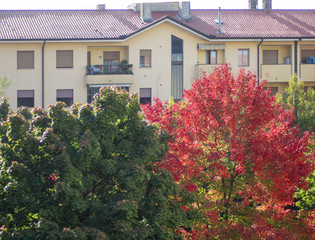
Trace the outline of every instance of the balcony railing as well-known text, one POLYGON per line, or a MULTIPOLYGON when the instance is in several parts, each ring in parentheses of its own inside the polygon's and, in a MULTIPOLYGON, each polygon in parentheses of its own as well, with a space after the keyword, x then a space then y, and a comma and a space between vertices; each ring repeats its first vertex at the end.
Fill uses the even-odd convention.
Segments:
POLYGON ((133 74, 132 69, 133 65, 131 64, 121 64, 117 65, 90 65, 86 67, 87 73, 85 74, 90 75, 102 75, 121 74, 133 74))
POLYGON ((222 64, 198 64, 196 65, 195 66, 196 76, 194 77, 198 78, 202 77, 204 72, 207 75, 211 74, 213 72, 214 68, 218 67, 222 64))
POLYGON ((289 82, 292 75, 292 65, 290 64, 276 64, 274 65, 261 65, 261 76, 259 76, 263 79, 265 79, 269 82, 289 82))
POLYGON ((300 80, 304 82, 314 82, 315 80, 315 64, 301 64, 300 67, 300 80))

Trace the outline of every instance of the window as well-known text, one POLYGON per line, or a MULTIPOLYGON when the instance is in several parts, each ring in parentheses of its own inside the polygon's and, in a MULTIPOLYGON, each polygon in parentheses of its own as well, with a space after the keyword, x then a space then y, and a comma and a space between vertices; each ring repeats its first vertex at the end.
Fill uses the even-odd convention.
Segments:
POLYGON ((90 66, 91 64, 91 53, 89 50, 87 53, 87 65, 90 66))
POLYGON ((99 93, 100 87, 88 87, 87 90, 87 103, 91 103, 94 99, 94 95, 98 93, 99 93))
POLYGON ((18 90, 17 93, 17 107, 25 106, 26 107, 34 107, 34 90, 18 90))
POLYGON ((241 66, 249 66, 249 49, 239 49, 238 52, 238 65, 241 66))
POLYGON ((304 86, 304 91, 307 92, 310 87, 311 89, 315 90, 315 86, 304 86))
POLYGON ((182 100, 184 82, 183 67, 183 40, 175 36, 172 36, 172 46, 171 44, 172 50, 171 48, 172 53, 171 72, 171 94, 175 102, 182 100))
POLYGON ((211 51, 207 51, 207 64, 217 64, 217 51, 215 50, 209 50, 211 51))
POLYGON ((304 64, 315 64, 315 50, 308 49, 310 50, 301 50, 301 62, 304 64))
POLYGON ((59 68, 73 68, 73 50, 57 50, 56 53, 56 67, 59 68))
POLYGON ((34 69, 34 51, 17 51, 17 69, 34 69))
POLYGON ((71 106, 73 103, 73 89, 57 89, 57 99, 55 100, 60 101, 65 102, 67 106, 71 106))
POLYGON ((278 50, 264 50, 263 53, 263 64, 266 65, 274 65, 278 64, 278 50))
MULTIPOLYGON (((278 87, 270 87, 271 95, 275 96, 276 95, 278 91, 278 87)), ((268 87, 264 87, 264 90, 268 90, 268 87)))
POLYGON ((140 50, 140 67, 151 67, 151 50, 140 50))
POLYGON ((151 88, 140 88, 140 104, 144 104, 151 103, 151 88))
POLYGON ((104 72, 107 73, 117 73, 119 68, 120 58, 120 52, 118 51, 105 51, 104 53, 103 51, 104 67, 104 72))
POLYGON ((126 91, 129 92, 129 89, 130 85, 121 85, 117 84, 119 85, 89 85, 89 87, 87 89, 87 102, 90 103, 94 100, 94 98, 95 94, 99 93, 100 89, 103 87, 111 87, 115 86, 118 87, 118 88, 126 91))

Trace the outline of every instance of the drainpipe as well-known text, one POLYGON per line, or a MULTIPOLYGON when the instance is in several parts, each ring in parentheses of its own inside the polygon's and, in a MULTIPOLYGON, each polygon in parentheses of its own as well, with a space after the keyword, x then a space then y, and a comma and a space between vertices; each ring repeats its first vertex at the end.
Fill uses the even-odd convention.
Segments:
POLYGON ((263 39, 261 39, 261 40, 257 47, 257 81, 259 85, 260 82, 260 78, 259 80, 260 74, 260 46, 263 42, 263 39))
POLYGON ((298 41, 295 41, 294 44, 294 72, 297 76, 298 68, 298 61, 297 63, 298 59, 298 41))
POLYGON ((43 110, 45 106, 44 99, 45 96, 44 91, 44 75, 45 77, 44 70, 44 48, 46 44, 46 40, 44 40, 42 47, 42 106, 43 110))

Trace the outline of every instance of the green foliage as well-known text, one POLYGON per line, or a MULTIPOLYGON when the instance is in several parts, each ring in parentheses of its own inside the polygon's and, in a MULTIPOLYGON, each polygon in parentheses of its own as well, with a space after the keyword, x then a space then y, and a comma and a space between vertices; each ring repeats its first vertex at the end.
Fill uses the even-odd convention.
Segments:
POLYGON ((10 83, 7 78, 6 78, 1 79, 0 77, 0 96, 3 95, 4 91, 3 91, 7 86, 8 88, 8 86, 10 83))
MULTIPOLYGON (((282 101, 287 104, 291 107, 294 107, 294 112, 296 117, 295 124, 300 126, 303 131, 315 131, 315 90, 309 88, 305 91, 303 82, 297 82, 297 76, 293 75, 286 90, 284 97, 280 96, 278 101, 282 101)), ((309 189, 307 190, 300 189, 295 195, 295 197, 297 200, 296 206, 297 206, 301 209, 305 209, 307 210, 315 208, 315 171, 307 179, 309 185, 309 189)), ((315 151, 315 146, 314 143, 311 147, 312 151, 315 151)))
POLYGON ((129 97, 128 93, 115 89, 103 88, 93 103, 86 105, 73 105, 70 112, 64 109, 65 104, 60 102, 49 107, 47 111, 36 107, 31 113, 27 108, 19 109, 17 113, 10 113, 6 98, 0 106, 0 154, 0 221, 7 231, 1 231, 0 239, 174 239, 177 235, 176 229, 182 224, 188 227, 187 214, 181 207, 194 199, 183 198, 190 194, 185 190, 180 190, 172 178, 171 174, 165 170, 157 170, 154 165, 161 160, 167 151, 166 136, 161 133, 157 134, 155 127, 147 125, 139 113, 140 109, 137 96, 129 97))
POLYGON ((0 104, 0 121, 6 120, 7 117, 9 113, 9 106, 8 99, 7 97, 3 97, 2 100, 2 102, 0 104))
POLYGON ((274 103, 275 97, 270 95, 269 91, 264 90, 265 82, 257 86, 256 76, 250 72, 246 73, 244 69, 240 70, 237 77, 232 76, 230 67, 225 63, 210 74, 195 81, 191 89, 185 91, 182 101, 175 103, 163 103, 156 98, 154 105, 143 105, 143 110, 148 121, 169 134, 169 150, 160 167, 171 171, 178 184, 194 194, 197 201, 191 205, 184 206, 187 210, 196 209, 200 212, 194 220, 193 228, 180 229, 185 239, 314 239, 314 222, 311 211, 292 211, 287 209, 294 204, 294 195, 297 188, 306 189, 307 185, 305 178, 311 174, 314 169, 314 154, 311 150, 311 133, 307 132, 302 133, 298 127, 293 126, 295 118, 292 108, 285 109, 282 103, 274 103))
POLYGON ((304 190, 302 189, 298 191, 295 195, 295 197, 300 201, 297 201, 296 205, 301 209, 309 210, 310 209, 314 209, 315 207, 315 172, 313 172, 312 175, 307 178, 307 179, 309 183, 310 187, 308 190, 304 190))
POLYGON ((315 90, 309 87, 306 92, 304 89, 304 82, 297 82, 297 76, 293 75, 286 90, 286 95, 283 99, 285 103, 287 103, 290 107, 294 107, 294 111, 296 118, 296 124, 299 125, 302 131, 312 130, 313 132, 315 129, 315 90))

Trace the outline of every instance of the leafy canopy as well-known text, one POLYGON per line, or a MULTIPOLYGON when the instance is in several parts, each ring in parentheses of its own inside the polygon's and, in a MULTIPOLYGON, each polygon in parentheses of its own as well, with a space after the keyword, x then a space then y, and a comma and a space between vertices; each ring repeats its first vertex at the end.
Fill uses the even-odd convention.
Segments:
POLYGON ((189 225, 186 217, 188 213, 180 208, 189 198, 181 199, 189 193, 180 189, 173 180, 169 171, 154 168, 155 163, 160 161, 167 151, 166 135, 156 134, 155 127, 147 125, 139 113, 140 109, 138 96, 129 97, 128 93, 115 89, 103 88, 91 104, 84 105, 78 104, 72 106, 71 112, 65 110, 65 104, 60 102, 49 107, 47 112, 37 107, 30 112, 27 108, 20 108, 17 113, 9 113, 7 99, 0 104, 0 190, 0 220, 2 228, 0 239, 133 239, 174 239, 178 234, 176 230, 180 224, 189 225))
MULTIPOLYGON (((297 76, 293 75, 286 90, 286 94, 284 96, 280 95, 277 100, 282 101, 288 106, 294 108, 294 113, 296 118, 294 124, 299 126, 303 131, 308 130, 314 132, 315 128, 315 90, 310 87, 305 87, 303 82, 297 82, 297 76)), ((315 209, 315 170, 307 179, 309 185, 309 189, 299 189, 295 196, 297 201, 296 205, 302 209, 315 209)), ((314 152, 315 148, 315 143, 310 147, 314 152)))
POLYGON ((255 75, 242 69, 236 78, 231 74, 229 67, 225 64, 216 69, 209 76, 205 75, 194 83, 191 89, 185 92, 182 101, 171 105, 164 104, 156 98, 154 105, 146 105, 143 109, 146 117, 151 124, 155 124, 170 135, 169 144, 170 149, 160 167, 171 171, 175 180, 183 187, 195 193, 197 200, 195 204, 187 205, 187 209, 198 209, 204 216, 203 220, 196 222, 191 232, 182 231, 193 239, 205 238, 226 239, 294 239, 301 237, 309 238, 314 233, 308 218, 286 208, 294 205, 293 196, 297 188, 306 189, 307 185, 305 178, 314 170, 314 152, 310 151, 311 135, 308 131, 303 133, 296 127, 292 127, 295 118, 292 108, 286 109, 280 104, 275 102, 269 91, 264 90, 265 83, 257 85, 255 75))
POLYGON ((304 131, 310 130, 313 131, 315 130, 315 90, 310 87, 305 87, 303 82, 297 82, 297 76, 293 75, 289 83, 288 87, 285 91, 285 95, 283 98, 280 94, 280 100, 281 100, 290 107, 294 109, 294 113, 296 118, 294 123, 297 125, 304 131))

